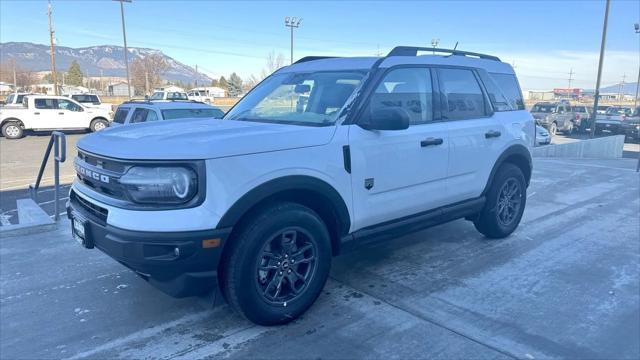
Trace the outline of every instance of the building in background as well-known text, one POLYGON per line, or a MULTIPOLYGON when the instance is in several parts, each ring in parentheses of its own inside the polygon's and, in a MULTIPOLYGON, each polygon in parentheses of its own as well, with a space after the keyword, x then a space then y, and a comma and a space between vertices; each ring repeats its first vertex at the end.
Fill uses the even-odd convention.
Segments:
MULTIPOLYGON (((121 83, 112 84, 108 85, 107 90, 107 95, 110 96, 128 96, 129 94, 128 90, 128 86, 126 82, 119 82, 121 83)), ((135 93, 134 90, 135 90, 133 86, 131 86, 131 94, 135 93)))
POLYGON ((166 85, 164 86, 158 87, 153 90, 156 91, 175 92, 184 92, 186 91, 182 88, 174 85, 166 85))
POLYGON ((15 88, 13 84, 4 82, 0 82, 0 95, 7 95, 11 93, 15 92, 15 88))
POLYGON ((223 89, 219 87, 197 87, 199 88, 194 88, 189 91, 194 91, 205 92, 208 97, 220 98, 225 97, 226 97, 226 91, 223 89))

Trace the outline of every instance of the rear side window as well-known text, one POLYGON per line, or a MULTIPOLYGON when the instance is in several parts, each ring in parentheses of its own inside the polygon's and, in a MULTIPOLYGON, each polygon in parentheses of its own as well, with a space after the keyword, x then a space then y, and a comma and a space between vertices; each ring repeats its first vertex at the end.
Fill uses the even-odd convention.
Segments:
POLYGON ((465 69, 452 69, 444 68, 438 70, 440 86, 444 99, 443 119, 450 120, 461 120, 485 117, 485 97, 475 76, 471 70, 465 69))
POLYGON ((93 95, 72 95, 72 99, 82 103, 96 103, 99 101, 98 100, 97 96, 93 95))
POLYGON ((127 108, 119 107, 116 112, 114 116, 114 120, 112 120, 116 123, 124 124, 127 116, 131 108, 127 108))
POLYGON ((174 109, 162 110, 162 115, 165 120, 177 119, 188 118, 221 118, 225 115, 221 110, 217 109, 208 109, 174 109))
POLYGON ((417 125, 427 123, 433 120, 432 92, 431 74, 429 69, 425 68, 400 68, 389 72, 381 82, 371 96, 369 107, 370 113, 383 109, 394 108, 400 108, 406 111, 410 119, 410 125, 417 125))
POLYGON ((40 109, 54 109, 57 107, 56 104, 56 100, 54 99, 46 99, 38 98, 40 99, 35 99, 34 102, 35 108, 40 109))
POLYGON ((522 95, 517 79, 515 75, 509 74, 490 73, 490 76, 494 79, 496 84, 500 87, 503 93, 509 101, 511 106, 515 109, 524 111, 525 107, 522 95))

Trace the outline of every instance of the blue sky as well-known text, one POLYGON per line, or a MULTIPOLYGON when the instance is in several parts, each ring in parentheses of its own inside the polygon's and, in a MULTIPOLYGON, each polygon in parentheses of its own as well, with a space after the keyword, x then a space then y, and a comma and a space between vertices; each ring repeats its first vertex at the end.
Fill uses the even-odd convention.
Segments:
MULTIPOLYGON (((228 2, 208 1, 169 1, 135 0, 125 6, 128 41, 130 46, 157 48, 180 61, 192 65, 198 64, 200 69, 212 76, 227 75, 234 71, 245 77, 252 74, 259 75, 268 53, 274 51, 289 57, 289 31, 284 25, 284 16, 303 17, 302 26, 296 30, 295 58, 307 55, 373 55, 378 52, 385 53, 396 44, 429 46, 432 38, 440 38, 440 47, 451 48, 459 40, 459 49, 495 54, 514 65, 525 90, 567 86, 568 70, 574 69, 574 86, 594 88, 605 1, 374 1, 305 2, 241 1, 228 2)), ((58 45, 76 47, 108 44, 122 45, 119 3, 109 0, 80 1, 52 0, 54 21, 58 45)), ((627 83, 635 81, 638 69, 640 38, 633 30, 633 24, 640 21, 640 1, 612 0, 603 81, 605 85, 620 82, 625 74, 627 83)), ((0 0, 0 41, 27 41, 46 44, 48 40, 46 1, 0 0)))

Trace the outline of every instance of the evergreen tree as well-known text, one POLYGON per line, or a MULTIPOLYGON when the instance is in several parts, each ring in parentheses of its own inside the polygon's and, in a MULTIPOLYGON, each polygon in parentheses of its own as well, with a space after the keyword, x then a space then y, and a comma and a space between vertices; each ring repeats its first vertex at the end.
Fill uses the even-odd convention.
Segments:
POLYGON ((78 86, 82 86, 83 84, 83 74, 79 64, 74 60, 71 64, 68 70, 65 81, 65 84, 69 85, 78 86))
POLYGON ((228 91, 229 88, 227 80, 223 77, 225 76, 221 76, 218 82, 218 86, 226 91, 228 91))
POLYGON ((219 81, 217 79, 213 79, 211 82, 211 86, 214 87, 219 87, 219 81))
POLYGON ((229 96, 232 97, 236 97, 240 95, 243 91, 242 87, 243 83, 242 79, 241 79, 235 72, 230 75, 230 78, 228 84, 228 88, 229 96))

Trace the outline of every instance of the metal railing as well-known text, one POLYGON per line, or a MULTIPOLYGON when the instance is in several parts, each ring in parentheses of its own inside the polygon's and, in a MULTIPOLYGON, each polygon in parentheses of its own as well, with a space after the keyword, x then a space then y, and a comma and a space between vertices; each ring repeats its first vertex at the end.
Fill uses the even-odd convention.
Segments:
POLYGON ((35 185, 29 185, 29 192, 32 199, 37 203, 37 198, 38 192, 44 171, 46 167, 52 148, 54 149, 54 181, 55 185, 54 192, 55 210, 54 217, 54 221, 58 221, 60 213, 59 208, 59 195, 60 190, 59 177, 59 163, 65 162, 66 158, 66 138, 63 132, 54 131, 52 133, 43 158, 38 174, 35 185))

